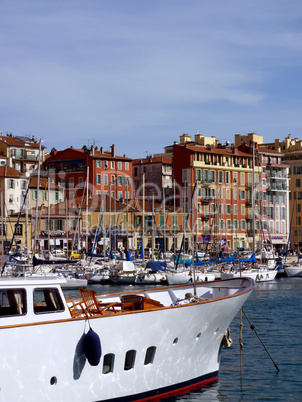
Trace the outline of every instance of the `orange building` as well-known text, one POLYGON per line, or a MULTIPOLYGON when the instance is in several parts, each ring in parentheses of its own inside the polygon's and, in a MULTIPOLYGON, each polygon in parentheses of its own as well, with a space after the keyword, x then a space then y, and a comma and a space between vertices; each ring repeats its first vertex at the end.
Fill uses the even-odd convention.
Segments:
MULTIPOLYGON (((251 224, 253 215, 252 206, 252 188, 253 176, 256 183, 259 182, 260 168, 256 162, 253 171, 253 156, 250 150, 243 151, 229 144, 221 145, 211 137, 212 144, 202 145, 199 134, 193 143, 187 134, 184 142, 182 137, 181 142, 173 145, 173 161, 174 177, 179 187, 178 198, 178 206, 186 211, 190 210, 189 229, 194 236, 195 245, 202 244, 201 248, 208 248, 216 244, 219 248, 226 248, 234 250, 253 246, 253 236, 251 224)), ((260 246, 259 221, 256 225, 256 248, 260 246)))
POLYGON ((60 151, 53 149, 44 162, 44 167, 52 181, 60 185, 66 189, 66 195, 67 199, 73 199, 83 195, 87 190, 87 179, 88 181, 88 193, 92 195, 97 194, 109 194, 119 199, 121 198, 128 199, 132 197, 132 160, 125 156, 118 156, 115 152, 115 145, 111 145, 111 152, 104 151, 102 147, 99 149, 93 146, 89 149, 85 146, 81 149, 70 148, 60 151))

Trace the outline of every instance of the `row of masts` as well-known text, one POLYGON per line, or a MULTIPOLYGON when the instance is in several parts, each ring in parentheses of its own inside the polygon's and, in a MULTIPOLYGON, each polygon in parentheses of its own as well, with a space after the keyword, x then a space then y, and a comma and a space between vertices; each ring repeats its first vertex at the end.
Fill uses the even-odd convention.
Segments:
MULTIPOLYGON (((40 162, 41 140, 39 144, 38 165, 37 196, 36 201, 35 220, 34 237, 32 250, 36 249, 37 238, 38 234, 38 205, 40 186, 40 162)), ((89 167, 87 167, 86 192, 86 213, 85 228, 86 248, 87 250, 89 233, 88 226, 89 189, 89 167)), ((252 210, 253 216, 252 220, 253 242, 252 249, 255 253, 255 196, 254 192, 255 184, 255 173, 253 168, 252 181, 252 210)), ((144 250, 145 242, 145 216, 146 218, 145 207, 145 175, 143 172, 143 195, 142 200, 143 204, 142 213, 142 245, 141 249, 144 250)), ((166 251, 166 241, 165 236, 166 224, 166 217, 165 202, 163 202, 164 225, 163 226, 163 240, 164 254, 166 251)), ((155 233, 154 220, 152 216, 152 238, 151 243, 152 257, 154 257, 155 241, 155 233)), ((175 181, 174 179, 174 222, 176 212, 175 181)), ((50 220, 50 197, 48 197, 48 223, 50 220)), ((27 211, 28 209, 25 205, 26 215, 26 231, 28 227, 28 216, 27 211)), ((238 220, 236 223, 236 238, 235 243, 238 248, 237 234, 238 228, 238 220)), ((50 251, 50 230, 48 230, 48 251, 50 251)), ((26 235, 26 247, 27 253, 29 252, 28 241, 28 232, 26 235)), ((186 207, 185 197, 188 196, 185 187, 184 195, 184 212, 186 207)), ((67 202, 67 198, 66 200, 66 228, 67 226, 68 213, 67 202)), ((253 166, 255 166, 255 150, 253 145, 253 166)), ((154 211, 154 193, 152 196, 152 215, 154 211)), ((193 223, 192 226, 191 236, 192 236, 191 245, 194 241, 193 223)), ((192 216, 192 223, 194 219, 194 209, 193 207, 191 212, 192 216)), ((103 220, 103 235, 105 232, 105 220, 103 220)), ((163 198, 165 201, 165 190, 163 187, 163 198)), ((114 213, 116 216, 116 205, 114 202, 114 213)), ((104 213, 104 203, 102 200, 102 208, 104 213)), ((116 253, 116 241, 114 244, 114 250, 116 253)), ((128 200, 127 198, 126 203, 128 214, 128 200)), ((237 201, 238 199, 238 182, 237 184, 237 201)), ((48 177, 48 188, 50 188, 50 183, 48 177)), ((4 251, 3 240, 3 235, 2 238, 2 247, 4 251)), ((3 197, 1 194, 1 203, 3 203, 3 197)), ((127 226, 127 239, 128 237, 128 224, 127 226)), ((3 214, 3 208, 1 208, 1 213, 3 214)), ((174 245, 176 244, 175 237, 174 239, 174 245)), ((128 199, 128 191, 126 191, 127 197, 128 199)), ((111 231, 111 221, 109 227, 111 231)), ((186 181, 185 186, 189 185, 186 181)), ((3 216, 2 217, 2 223, 3 221, 3 216)))

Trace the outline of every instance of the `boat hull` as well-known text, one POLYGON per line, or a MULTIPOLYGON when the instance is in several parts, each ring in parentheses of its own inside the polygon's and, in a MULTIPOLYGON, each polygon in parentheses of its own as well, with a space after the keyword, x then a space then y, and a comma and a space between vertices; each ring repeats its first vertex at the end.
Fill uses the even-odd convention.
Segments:
POLYGON ((161 284, 166 283, 166 275, 159 273, 140 273, 135 276, 135 283, 138 284, 161 284))
POLYGON ((288 277, 302 277, 302 266, 289 266, 291 267, 286 267, 284 268, 285 272, 288 277))
POLYGON ((277 274, 277 270, 243 270, 240 272, 241 271, 231 272, 222 272, 221 275, 221 279, 225 280, 228 279, 244 277, 248 277, 253 279, 254 281, 259 282, 265 282, 274 280, 277 274))
MULTIPOLYGON (((7 318, 2 318, 0 329, 0 377, 1 401, 11 401, 18 400, 37 401, 56 400, 64 402, 121 401, 134 401, 173 394, 180 390, 185 390, 217 380, 219 368, 221 347, 224 335, 232 320, 249 295, 250 291, 243 292, 237 295, 229 292, 236 292, 236 286, 228 286, 231 280, 209 289, 213 296, 212 300, 200 303, 185 304, 148 310, 129 312, 122 314, 90 318, 88 323, 86 319, 68 319, 35 323, 26 323, 17 327, 3 325, 7 318), (90 365, 85 356, 83 343, 84 333, 88 331, 90 325, 101 341, 102 355, 100 362, 97 366, 90 365), (106 355, 114 355, 112 372, 104 373, 106 355), (129 351, 133 351, 133 366, 129 369, 129 362, 125 365, 125 357, 129 351), (146 358, 149 348, 155 348, 154 359, 146 364, 146 358)), ((194 292, 193 286, 175 287, 177 296, 182 292, 194 292)), ((167 296, 167 292, 159 289, 156 294, 158 300, 167 296)), ((242 280, 235 280, 239 289, 242 280)))
MULTIPOLYGON (((171 274, 167 274, 166 277, 168 285, 175 285, 191 283, 193 282, 193 275, 188 273, 173 273, 171 274)), ((196 280, 202 282, 206 282, 215 280, 215 275, 212 273, 196 273, 195 278, 196 276, 196 280)))

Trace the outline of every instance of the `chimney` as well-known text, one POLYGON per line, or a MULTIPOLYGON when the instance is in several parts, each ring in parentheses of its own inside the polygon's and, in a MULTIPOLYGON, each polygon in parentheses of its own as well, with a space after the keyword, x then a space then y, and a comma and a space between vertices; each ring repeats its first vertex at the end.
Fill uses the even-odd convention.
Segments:
POLYGON ((104 148, 102 147, 100 147, 100 153, 103 154, 104 152, 104 148))
POLYGON ((115 147, 114 143, 111 147, 111 156, 114 157, 115 157, 115 147))

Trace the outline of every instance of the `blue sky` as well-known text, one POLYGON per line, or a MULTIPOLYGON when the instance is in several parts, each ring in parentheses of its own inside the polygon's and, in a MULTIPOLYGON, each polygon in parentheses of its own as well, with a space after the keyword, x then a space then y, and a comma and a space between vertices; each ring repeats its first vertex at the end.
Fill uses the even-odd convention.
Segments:
POLYGON ((189 0, 77 0, 27 1, 1 0, 0 8, 0 132, 40 137, 49 152, 53 146, 58 149, 94 144, 107 150, 115 143, 117 154, 137 158, 163 151, 164 146, 172 144, 183 133, 214 136, 222 142, 234 140, 234 134, 256 132, 268 142, 278 138, 284 139, 288 134, 301 139, 302 129, 302 73, 302 4, 300 0, 245 1, 189 0))

